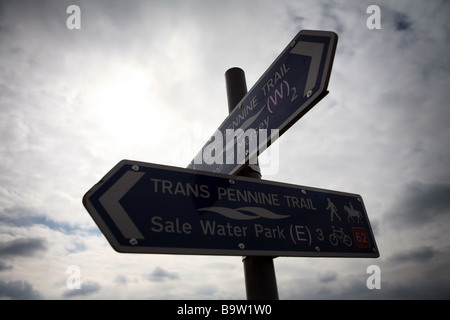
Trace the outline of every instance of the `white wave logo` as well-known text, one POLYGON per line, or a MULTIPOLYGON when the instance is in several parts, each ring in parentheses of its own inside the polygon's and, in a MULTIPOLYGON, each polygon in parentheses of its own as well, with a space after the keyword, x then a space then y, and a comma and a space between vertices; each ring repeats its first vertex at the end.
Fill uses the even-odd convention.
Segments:
POLYGON ((204 208, 196 209, 199 211, 208 211, 212 212, 217 213, 228 218, 238 220, 251 220, 260 218, 273 219, 281 219, 288 218, 290 215, 283 215, 277 214, 266 209, 258 207, 243 207, 234 209, 223 207, 206 207, 204 208), (253 215, 246 214, 241 212, 249 212, 253 214, 253 215))

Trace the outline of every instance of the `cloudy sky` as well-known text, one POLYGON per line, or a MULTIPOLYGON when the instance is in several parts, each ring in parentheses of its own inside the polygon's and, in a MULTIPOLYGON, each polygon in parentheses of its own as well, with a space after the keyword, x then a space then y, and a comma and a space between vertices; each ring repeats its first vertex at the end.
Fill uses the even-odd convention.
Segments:
POLYGON ((244 273, 241 257, 119 254, 112 249, 82 204, 82 196, 119 161, 125 159, 186 167, 227 115, 227 106, 224 73, 231 67, 241 67, 246 73, 248 88, 252 86, 297 33, 303 29, 336 31, 339 40, 327 96, 280 138, 280 168, 275 174, 263 175, 263 179, 360 194, 364 200, 380 252, 380 258, 276 258, 275 263, 280 299, 407 299, 450 298, 450 109, 450 47, 450 1, 300 1, 171 1, 20 1, 0 1, 0 299, 245 299, 244 273), (368 30, 366 9, 374 3, 381 8, 381 29, 368 30), (81 8, 81 29, 68 29, 66 9, 73 3, 81 8), (381 289, 369 290, 366 285, 369 265, 378 265, 381 272, 381 289), (81 289, 71 289, 69 284, 73 270, 80 270, 81 289))

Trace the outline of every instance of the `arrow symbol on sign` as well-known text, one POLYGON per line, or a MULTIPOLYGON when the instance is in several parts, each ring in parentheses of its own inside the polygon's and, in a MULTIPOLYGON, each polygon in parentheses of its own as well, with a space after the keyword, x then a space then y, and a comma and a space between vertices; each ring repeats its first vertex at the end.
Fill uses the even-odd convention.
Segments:
POLYGON ((144 239, 144 237, 130 218, 120 203, 121 198, 140 180, 145 173, 141 172, 127 171, 120 179, 116 181, 112 187, 99 198, 99 202, 100 202, 124 237, 129 239, 133 238, 138 239, 144 239))
POLYGON ((306 56, 310 56, 311 60, 304 92, 303 97, 307 95, 308 91, 313 89, 315 85, 317 78, 321 61, 324 44, 322 43, 308 42, 304 41, 300 41, 290 52, 291 53, 306 56))

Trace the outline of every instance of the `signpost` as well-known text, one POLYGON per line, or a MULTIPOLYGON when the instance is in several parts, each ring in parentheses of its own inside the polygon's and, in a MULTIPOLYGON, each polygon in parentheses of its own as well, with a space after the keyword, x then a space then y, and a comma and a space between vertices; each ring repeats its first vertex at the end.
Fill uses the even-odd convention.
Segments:
POLYGON ((256 83, 242 99, 192 161, 187 168, 229 174, 235 174, 248 162, 255 159, 261 153, 274 141, 324 97, 328 93, 327 88, 337 43, 337 36, 334 32, 302 30, 294 38, 256 83), (217 143, 220 138, 222 143, 217 143))
POLYGON ((84 205, 114 249, 120 252, 139 253, 187 254, 255 256, 347 257, 378 257, 378 251, 362 199, 359 195, 233 176, 139 162, 123 160, 116 165, 102 180, 86 193, 83 200, 84 205))
POLYGON ((126 160, 121 161, 84 195, 83 204, 113 248, 119 252, 136 253, 232 255, 245 256, 244 265, 248 299, 278 299, 272 256, 322 257, 378 257, 379 253, 361 195, 254 179, 262 176, 247 164, 256 164, 258 155, 323 98, 326 94, 337 42, 337 35, 332 32, 301 30, 246 95, 245 78, 234 71, 227 78, 230 113, 214 134, 191 162, 187 169, 126 160))

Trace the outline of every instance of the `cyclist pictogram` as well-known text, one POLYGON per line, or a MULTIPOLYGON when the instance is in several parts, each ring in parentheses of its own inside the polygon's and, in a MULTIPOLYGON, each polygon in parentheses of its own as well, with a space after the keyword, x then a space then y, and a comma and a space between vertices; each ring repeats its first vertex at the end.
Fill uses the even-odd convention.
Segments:
POLYGON ((352 241, 350 237, 343 232, 343 228, 336 229, 334 228, 336 227, 332 226, 333 234, 332 232, 329 236, 330 243, 334 246, 337 246, 339 242, 339 241, 350 247, 352 245, 352 241))

